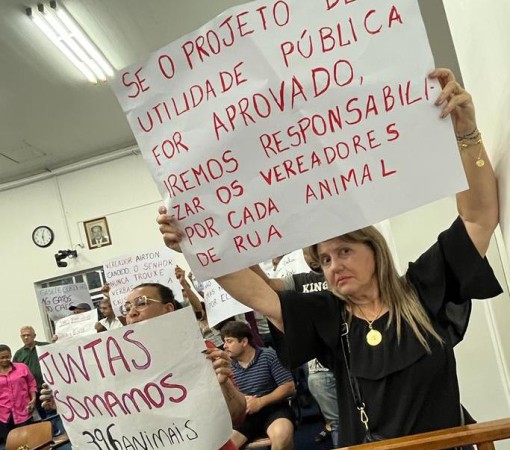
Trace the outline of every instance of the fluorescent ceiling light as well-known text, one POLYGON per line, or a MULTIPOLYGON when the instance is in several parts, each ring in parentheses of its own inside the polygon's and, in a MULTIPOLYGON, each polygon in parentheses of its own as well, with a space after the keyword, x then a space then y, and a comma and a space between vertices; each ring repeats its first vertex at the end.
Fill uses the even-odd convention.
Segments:
POLYGON ((114 72, 112 67, 102 53, 81 29, 71 16, 62 7, 57 5, 55 1, 49 1, 49 7, 45 7, 42 3, 37 4, 37 9, 27 8, 27 15, 31 18, 34 23, 51 41, 73 64, 87 79, 93 83, 100 81, 106 81, 107 76, 113 76, 114 72))

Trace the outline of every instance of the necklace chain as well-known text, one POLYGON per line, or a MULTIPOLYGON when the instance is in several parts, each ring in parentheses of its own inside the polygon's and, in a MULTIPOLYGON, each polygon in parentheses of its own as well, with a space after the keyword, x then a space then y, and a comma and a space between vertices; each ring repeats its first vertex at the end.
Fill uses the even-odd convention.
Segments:
POLYGON ((379 311, 375 318, 372 320, 371 321, 367 318, 362 309, 359 305, 355 305, 357 306, 365 321, 368 323, 369 329, 372 329, 372 325, 380 316, 382 312, 384 307, 384 303, 382 303, 379 311))
POLYGON ((368 324, 368 328, 369 330, 366 335, 366 341, 370 346, 375 347, 381 343, 383 338, 382 334, 378 330, 373 328, 373 324, 380 316, 384 308, 384 303, 382 303, 379 311, 375 318, 371 321, 367 318, 362 309, 359 305, 356 305, 364 319, 368 324))

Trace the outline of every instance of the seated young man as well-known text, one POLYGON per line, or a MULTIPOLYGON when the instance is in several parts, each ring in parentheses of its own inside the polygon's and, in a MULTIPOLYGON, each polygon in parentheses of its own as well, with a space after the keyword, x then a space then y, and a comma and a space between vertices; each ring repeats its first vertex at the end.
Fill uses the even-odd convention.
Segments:
POLYGON ((282 366, 273 348, 265 348, 255 347, 252 342, 252 333, 250 327, 243 322, 233 321, 226 324, 222 327, 221 332, 225 350, 232 359, 232 368, 237 386, 246 397, 247 408, 245 420, 241 425, 235 426, 232 436, 232 441, 239 447, 250 441, 267 434, 272 443, 271 450, 291 450, 293 446, 293 436, 294 432, 293 415, 287 399, 295 393, 295 386, 291 372, 282 366))

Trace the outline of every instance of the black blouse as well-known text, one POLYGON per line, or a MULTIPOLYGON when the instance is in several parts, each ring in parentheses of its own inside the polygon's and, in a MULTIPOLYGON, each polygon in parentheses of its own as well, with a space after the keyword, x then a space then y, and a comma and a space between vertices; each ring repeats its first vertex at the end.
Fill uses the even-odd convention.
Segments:
MULTIPOLYGON (((439 235, 438 241, 415 262, 409 265, 406 276, 418 292, 419 297, 435 329, 444 341, 443 345, 433 338, 426 338, 432 351, 430 355, 419 342, 408 325, 403 321, 400 340, 397 339, 395 321, 387 328, 388 312, 372 324, 383 336, 382 342, 374 348, 366 343, 367 322, 353 316, 349 331, 351 373, 357 377, 366 405, 371 431, 387 438, 402 436, 460 425, 460 401, 453 346, 462 340, 469 320, 472 298, 490 298, 500 294, 502 290, 487 260, 481 257, 472 243, 461 219, 457 218, 450 228, 439 235)), ((345 446, 362 443, 364 429, 352 397, 341 350, 340 331, 343 302, 329 291, 307 294, 286 291, 279 294, 281 303, 285 330, 285 336, 272 326, 272 333, 281 361, 294 368, 316 357, 326 366, 332 369, 336 375, 340 416, 340 445, 345 446)))

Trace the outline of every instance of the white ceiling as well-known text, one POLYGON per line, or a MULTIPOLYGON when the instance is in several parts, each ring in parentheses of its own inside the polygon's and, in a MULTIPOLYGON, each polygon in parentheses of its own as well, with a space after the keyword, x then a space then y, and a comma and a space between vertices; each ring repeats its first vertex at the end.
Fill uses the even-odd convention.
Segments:
MULTIPOLYGON (((34 7, 38 0, 0 0, 0 187, 11 186, 11 182, 54 170, 72 163, 131 146, 135 141, 124 115, 108 84, 94 85, 88 82, 40 32, 24 13, 27 6, 34 7)), ((229 7, 239 4, 244 0, 61 0, 60 4, 64 5, 83 28, 101 48, 117 70, 143 59, 149 54, 179 37, 199 27, 229 7)), ((430 37, 437 63, 456 69, 455 57, 441 0, 420 0, 430 37)))
MULTIPOLYGON (((88 82, 40 32, 25 14, 26 6, 34 7, 39 0, 0 0, 0 185, 56 169, 68 164, 130 146, 135 142, 124 115, 108 84, 94 85, 88 82)), ((239 0, 61 0, 60 4, 65 6, 82 27, 100 47, 117 70, 143 59, 150 53, 202 25, 229 7, 244 2, 239 0)))

